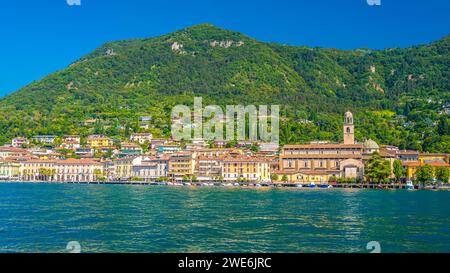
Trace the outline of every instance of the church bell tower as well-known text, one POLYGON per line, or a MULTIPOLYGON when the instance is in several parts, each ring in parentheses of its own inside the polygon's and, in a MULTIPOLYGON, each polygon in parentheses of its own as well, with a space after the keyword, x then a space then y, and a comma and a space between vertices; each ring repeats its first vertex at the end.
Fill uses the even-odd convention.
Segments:
POLYGON ((349 111, 345 113, 344 118, 344 144, 355 144, 354 129, 354 125, 353 114, 349 111))

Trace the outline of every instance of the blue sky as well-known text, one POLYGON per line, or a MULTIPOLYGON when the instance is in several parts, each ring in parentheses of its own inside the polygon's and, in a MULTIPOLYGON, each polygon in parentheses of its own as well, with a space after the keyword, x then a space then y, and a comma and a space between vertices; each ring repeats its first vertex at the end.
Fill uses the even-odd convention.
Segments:
POLYGON ((14 91, 25 85, 50 73, 63 69, 69 64, 108 41, 132 38, 140 38, 157 36, 200 23, 210 23, 225 28, 238 31, 260 40, 296 45, 332 47, 341 49, 403 47, 431 42, 449 34, 450 21, 447 17, 450 11, 450 0, 381 0, 381 6, 369 6, 365 0, 191 0, 81 0, 81 6, 69 6, 65 0, 9 0, 0 2, 0 96, 14 91))

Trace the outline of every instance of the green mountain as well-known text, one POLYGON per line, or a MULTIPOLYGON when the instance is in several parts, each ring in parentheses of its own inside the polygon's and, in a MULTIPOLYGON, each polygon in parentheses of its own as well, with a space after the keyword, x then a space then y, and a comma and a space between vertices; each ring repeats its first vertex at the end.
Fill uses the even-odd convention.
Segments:
POLYGON ((120 139, 135 131, 141 131, 139 116, 152 116, 150 131, 159 136, 170 135, 170 109, 177 104, 193 104, 193 96, 202 96, 205 104, 281 104, 283 118, 281 133, 283 143, 295 143, 313 140, 341 140, 342 114, 349 109, 355 113, 358 139, 371 138, 381 143, 397 145, 405 149, 450 152, 450 123, 448 114, 442 113, 449 106, 450 96, 449 87, 450 35, 429 45, 381 50, 361 49, 345 51, 334 49, 299 47, 261 42, 239 33, 204 24, 188 28, 156 38, 130 40, 107 43, 63 70, 52 74, 0 99, 0 143, 8 142, 15 136, 41 134, 78 134, 103 133, 120 139), (95 124, 83 122, 90 119, 96 119, 95 124))

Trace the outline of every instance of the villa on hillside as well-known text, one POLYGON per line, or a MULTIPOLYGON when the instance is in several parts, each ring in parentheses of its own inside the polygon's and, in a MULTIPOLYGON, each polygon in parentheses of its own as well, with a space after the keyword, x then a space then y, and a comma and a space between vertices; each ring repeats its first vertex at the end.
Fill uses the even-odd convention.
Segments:
POLYGON ((87 141, 88 146, 89 146, 95 149, 98 148, 109 148, 113 146, 113 141, 111 138, 103 136, 104 135, 90 135, 92 136, 88 136, 87 141))
POLYGON ((56 138, 56 136, 54 135, 38 135, 33 137, 33 141, 40 143, 49 144, 53 144, 56 138))
POLYGON ((17 148, 23 147, 24 146, 29 145, 29 140, 27 138, 23 137, 16 137, 18 138, 13 138, 11 142, 11 146, 17 148))
POLYGON ((132 133, 130 137, 130 141, 135 143, 144 144, 147 142, 147 143, 151 143, 153 136, 151 133, 132 133))

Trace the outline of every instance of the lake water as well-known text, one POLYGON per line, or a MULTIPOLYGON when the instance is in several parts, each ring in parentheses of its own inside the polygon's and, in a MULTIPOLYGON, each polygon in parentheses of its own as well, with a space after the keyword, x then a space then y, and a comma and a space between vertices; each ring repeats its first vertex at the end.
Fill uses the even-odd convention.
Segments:
POLYGON ((450 252, 450 191, 393 191, 371 190, 255 189, 195 188, 177 188, 150 186, 47 184, 22 184, 0 183, 0 252, 67 252, 66 247, 69 241, 78 241, 83 252, 370 252, 366 248, 368 241, 378 241, 382 252, 450 252))

